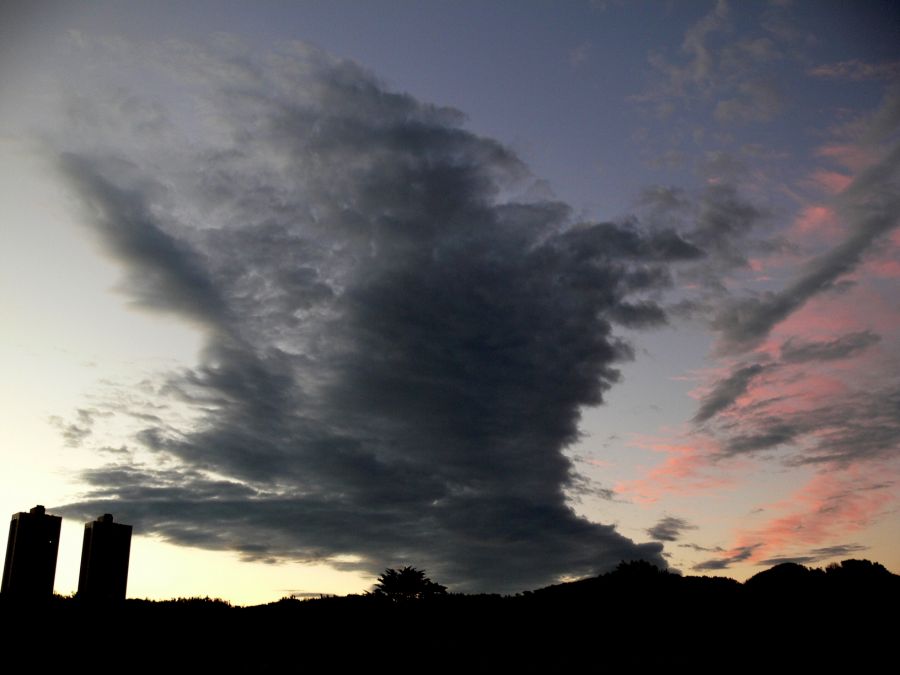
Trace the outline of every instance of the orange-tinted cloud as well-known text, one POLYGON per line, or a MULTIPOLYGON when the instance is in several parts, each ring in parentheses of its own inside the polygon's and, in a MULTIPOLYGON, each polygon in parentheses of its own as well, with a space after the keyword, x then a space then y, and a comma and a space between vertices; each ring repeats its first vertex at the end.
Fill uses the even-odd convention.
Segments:
POLYGON ((713 462, 712 458, 718 451, 716 444, 709 439, 697 436, 682 444, 659 441, 641 444, 644 448, 667 455, 667 459, 653 468, 642 478, 620 482, 613 488, 616 493, 628 496, 640 503, 652 503, 669 494, 692 494, 733 484, 735 479, 713 462))
POLYGON ((749 560, 757 561, 786 553, 796 548, 815 546, 842 540, 846 535, 866 528, 884 514, 897 497, 893 482, 898 476, 897 466, 858 465, 850 467, 831 467, 818 474, 788 498, 766 507, 766 511, 773 511, 778 514, 760 527, 739 533, 732 550, 725 557, 750 546, 754 548, 749 560))

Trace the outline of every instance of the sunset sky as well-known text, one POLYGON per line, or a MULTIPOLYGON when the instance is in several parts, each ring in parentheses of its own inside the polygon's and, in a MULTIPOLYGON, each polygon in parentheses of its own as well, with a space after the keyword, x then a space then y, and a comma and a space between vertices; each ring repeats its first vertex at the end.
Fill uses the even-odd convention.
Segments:
POLYGON ((611 570, 621 560, 642 558, 686 573, 747 577, 782 560, 820 566, 846 558, 868 558, 900 573, 900 5, 895 2, 629 1, 33 2, 3 2, 0 24, 0 516, 39 504, 64 517, 56 590, 76 589, 83 523, 107 511, 134 527, 129 597, 217 596, 239 603, 267 602, 289 594, 361 593, 384 568, 413 564, 453 591, 514 592, 611 570))

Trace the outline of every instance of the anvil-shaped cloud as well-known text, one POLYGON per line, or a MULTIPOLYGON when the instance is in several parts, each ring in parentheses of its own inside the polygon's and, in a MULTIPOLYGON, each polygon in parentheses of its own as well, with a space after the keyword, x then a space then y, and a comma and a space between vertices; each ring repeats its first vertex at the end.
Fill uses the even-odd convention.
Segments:
POLYGON ((70 135, 62 141, 61 172, 85 205, 85 218, 108 253, 124 265, 123 290, 132 303, 201 325, 207 343, 197 367, 160 376, 159 396, 194 410, 191 422, 148 416, 135 441, 160 461, 101 466, 83 474, 92 489, 64 512, 90 515, 109 499, 123 519, 177 543, 235 550, 262 559, 338 560, 373 572, 404 561, 422 566, 455 589, 508 591, 610 568, 623 559, 643 558, 664 566, 659 543, 636 544, 609 527, 575 515, 565 498, 576 477, 564 450, 576 440, 581 407, 599 404, 618 376, 614 363, 631 357, 630 347, 614 335, 613 324, 637 327, 661 323, 666 316, 649 294, 668 285, 671 262, 698 258, 701 252, 670 229, 647 234, 630 225, 575 222, 564 203, 522 200, 530 180, 526 167, 506 147, 462 129, 460 113, 389 91, 365 69, 298 44, 253 57, 227 41, 215 47, 129 47, 103 63, 127 70, 130 58, 172 87, 164 97, 125 95, 122 88, 82 90, 70 102, 70 135))

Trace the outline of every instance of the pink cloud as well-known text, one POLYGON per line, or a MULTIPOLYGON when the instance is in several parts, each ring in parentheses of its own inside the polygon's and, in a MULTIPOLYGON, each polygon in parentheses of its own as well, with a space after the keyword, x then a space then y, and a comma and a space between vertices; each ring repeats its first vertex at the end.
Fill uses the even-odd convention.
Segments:
POLYGON ((871 152, 859 146, 851 144, 828 144, 818 149, 817 155, 829 158, 848 169, 855 172, 860 170, 871 164, 876 160, 876 156, 871 152))
POLYGON ((815 204, 804 207, 794 219, 789 235, 790 239, 805 239, 813 236, 819 240, 823 238, 829 241, 837 241, 842 235, 836 213, 832 208, 822 205, 815 204))
POLYGON ((748 261, 748 266, 755 274, 753 280, 757 282, 762 282, 771 281, 773 278, 764 272, 768 269, 783 266, 784 262, 784 256, 780 253, 768 258, 750 258, 748 261))
POLYGON ((891 233, 885 242, 884 246, 879 247, 879 255, 864 264, 861 271, 872 275, 879 278, 896 278, 900 277, 900 228, 891 233))
POLYGON ((847 393, 849 389, 843 381, 830 375, 811 371, 804 367, 796 367, 784 366, 777 375, 753 383, 745 394, 737 399, 737 406, 731 414, 739 420, 744 416, 744 410, 751 405, 764 405, 764 414, 785 417, 801 412, 812 410, 823 405, 827 401, 847 393))
POLYGON ((886 297, 867 281, 866 275, 868 268, 864 265, 857 276, 859 283, 840 294, 823 294, 814 298, 775 327, 771 335, 774 340, 783 341, 791 337, 801 337, 811 340, 837 336, 849 332, 871 329, 885 336, 900 330, 900 316, 897 312, 896 303, 892 297, 886 297))
POLYGON ((753 351, 754 354, 762 356, 766 359, 777 360, 780 354, 780 342, 770 337, 761 345, 753 351))
POLYGON ((821 296, 814 298, 787 318, 773 330, 773 338, 783 341, 788 338, 800 336, 809 339, 830 335, 836 335, 864 328, 867 324, 851 304, 846 301, 848 296, 858 289, 852 289, 843 297, 837 298, 826 296, 821 296))
POLYGON ((810 179, 814 185, 831 194, 836 194, 841 192, 853 181, 852 177, 845 174, 833 171, 823 170, 818 170, 811 174, 810 179))
POLYGON ((880 261, 873 261, 865 266, 865 270, 877 276, 883 278, 900 278, 900 261, 896 260, 882 260, 880 261))
POLYGON ((830 467, 818 474, 788 498, 765 507, 767 511, 773 511, 778 514, 760 527, 739 533, 736 538, 734 547, 725 557, 755 545, 750 561, 757 561, 784 554, 792 549, 821 545, 841 541, 846 535, 866 528, 879 519, 897 499, 890 478, 897 478, 897 467, 870 466, 830 467))
MULTIPOLYGON (((739 361, 727 359, 719 361, 719 365, 698 369, 690 371, 689 375, 673 379, 679 379, 685 381, 700 381, 700 384, 687 391, 687 395, 693 399, 699 401, 708 395, 714 388, 717 382, 730 376, 734 368, 738 365, 739 361)), ((656 441, 649 440, 638 446, 655 450, 656 441)))
POLYGON ((834 209, 818 204, 805 207, 794 220, 794 226, 798 231, 805 234, 812 233, 818 233, 825 229, 829 229, 837 226, 837 219, 834 209))
POLYGON ((641 503, 654 503, 667 494, 689 495, 733 484, 734 478, 725 474, 720 468, 714 465, 712 457, 717 451, 717 447, 710 439, 692 438, 690 442, 680 444, 661 441, 641 444, 640 447, 668 455, 667 459, 653 468, 642 478, 620 482, 614 486, 614 491, 619 494, 630 496, 634 501, 641 503))

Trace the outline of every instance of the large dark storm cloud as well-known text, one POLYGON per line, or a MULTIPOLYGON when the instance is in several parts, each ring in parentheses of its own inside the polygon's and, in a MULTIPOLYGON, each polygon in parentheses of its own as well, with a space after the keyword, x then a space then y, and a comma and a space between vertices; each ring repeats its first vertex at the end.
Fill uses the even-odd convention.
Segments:
MULTIPOLYGON (((529 186, 527 168, 504 146, 462 129, 460 114, 388 90, 359 66, 296 46, 254 58, 225 41, 215 49, 170 45, 164 50, 128 48, 129 59, 153 72, 152 85, 174 73, 173 89, 137 97, 119 82, 110 90, 81 83, 69 109, 72 134, 59 140, 61 172, 85 205, 85 220, 124 270, 122 290, 137 305, 193 322, 205 331, 205 349, 196 367, 162 376, 157 394, 194 410, 193 417, 149 417, 133 440, 159 461, 101 466, 84 474, 92 490, 66 511, 87 516, 112 507, 123 520, 178 543, 237 550, 257 559, 331 560, 375 572, 390 564, 417 564, 456 589, 515 590, 548 582, 562 574, 589 574, 638 557, 663 565, 659 543, 635 544, 613 529, 575 515, 564 496, 577 477, 563 450, 576 440, 581 407, 599 404, 619 376, 614 364, 632 355, 612 325, 639 327, 664 322, 664 312, 649 298, 668 283, 671 262, 698 257, 699 251, 668 229, 645 234, 632 225, 574 223, 564 204, 515 200, 529 186)), ((128 67, 107 55, 104 67, 128 67)))

